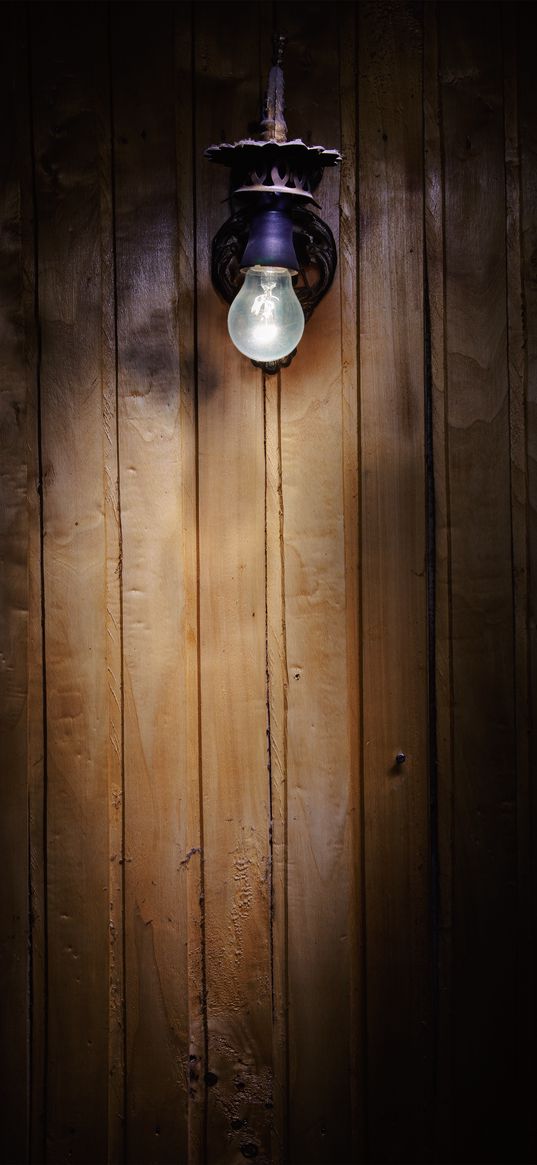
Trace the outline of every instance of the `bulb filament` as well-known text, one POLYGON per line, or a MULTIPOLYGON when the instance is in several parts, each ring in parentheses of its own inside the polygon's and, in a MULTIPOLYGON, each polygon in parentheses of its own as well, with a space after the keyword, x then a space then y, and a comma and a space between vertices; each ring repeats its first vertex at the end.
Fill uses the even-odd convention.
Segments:
POLYGON ((273 289, 276 285, 275 282, 262 282, 263 294, 258 295, 253 302, 251 309, 251 313, 258 317, 260 321, 266 324, 273 324, 276 302, 280 299, 272 294, 273 289))

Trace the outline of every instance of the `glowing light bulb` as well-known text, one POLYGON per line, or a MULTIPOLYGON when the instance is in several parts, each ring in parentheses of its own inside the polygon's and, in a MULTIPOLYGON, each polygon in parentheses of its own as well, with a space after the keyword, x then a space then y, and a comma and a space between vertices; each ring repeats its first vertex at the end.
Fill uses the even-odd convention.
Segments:
POLYGON ((231 339, 240 352, 255 361, 269 363, 284 358, 295 349, 302 336, 305 321, 303 311, 294 291, 289 270, 283 267, 271 267, 256 265, 247 270, 242 288, 232 303, 228 317, 228 330, 231 339))

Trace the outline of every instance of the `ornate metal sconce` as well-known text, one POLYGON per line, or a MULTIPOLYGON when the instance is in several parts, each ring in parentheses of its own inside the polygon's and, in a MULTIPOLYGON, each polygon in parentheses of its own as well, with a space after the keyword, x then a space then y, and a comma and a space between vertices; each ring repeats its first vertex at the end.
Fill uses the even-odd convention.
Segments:
POLYGON ((342 155, 335 149, 307 145, 300 139, 288 141, 284 115, 284 85, 282 68, 283 36, 276 39, 274 60, 269 76, 261 138, 208 147, 205 157, 231 168, 231 215, 214 237, 212 251, 212 281, 216 289, 231 306, 228 321, 229 335, 239 350, 270 375, 291 363, 307 320, 332 283, 337 263, 337 251, 331 230, 310 207, 319 205, 312 198, 326 167, 339 164, 342 155))

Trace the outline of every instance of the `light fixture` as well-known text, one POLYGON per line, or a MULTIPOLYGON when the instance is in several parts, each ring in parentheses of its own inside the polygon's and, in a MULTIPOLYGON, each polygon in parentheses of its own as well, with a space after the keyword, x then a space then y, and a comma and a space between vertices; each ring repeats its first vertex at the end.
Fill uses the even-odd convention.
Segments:
POLYGON ((230 305, 228 331, 237 349, 268 374, 288 365, 295 354, 307 320, 332 283, 337 263, 337 251, 331 230, 310 207, 317 206, 312 193, 321 181, 324 167, 337 165, 342 159, 338 150, 306 145, 301 139, 288 141, 284 113, 284 87, 282 65, 284 37, 275 37, 275 53, 268 83, 261 138, 208 147, 204 154, 211 160, 231 167, 230 198, 232 214, 214 237, 212 251, 212 280, 216 289, 230 305))

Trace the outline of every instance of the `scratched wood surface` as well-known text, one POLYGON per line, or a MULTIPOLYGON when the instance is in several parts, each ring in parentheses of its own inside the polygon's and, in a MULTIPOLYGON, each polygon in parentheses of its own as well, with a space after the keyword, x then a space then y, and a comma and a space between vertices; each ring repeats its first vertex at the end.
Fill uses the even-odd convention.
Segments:
POLYGON ((536 4, 258 2, 2 5, 2 140, 0 632, 2 840, 0 979, 1 1162, 232 1165, 251 1159, 273 1164, 535 1161, 535 802, 537 486, 536 98, 532 30, 536 4), (343 167, 323 178, 318 201, 340 247, 337 281, 309 324, 292 367, 266 379, 235 351, 227 337, 225 308, 210 284, 210 241, 227 214, 227 173, 202 158, 205 146, 249 134, 260 111, 275 27, 285 34, 289 134, 343 149, 343 167))

